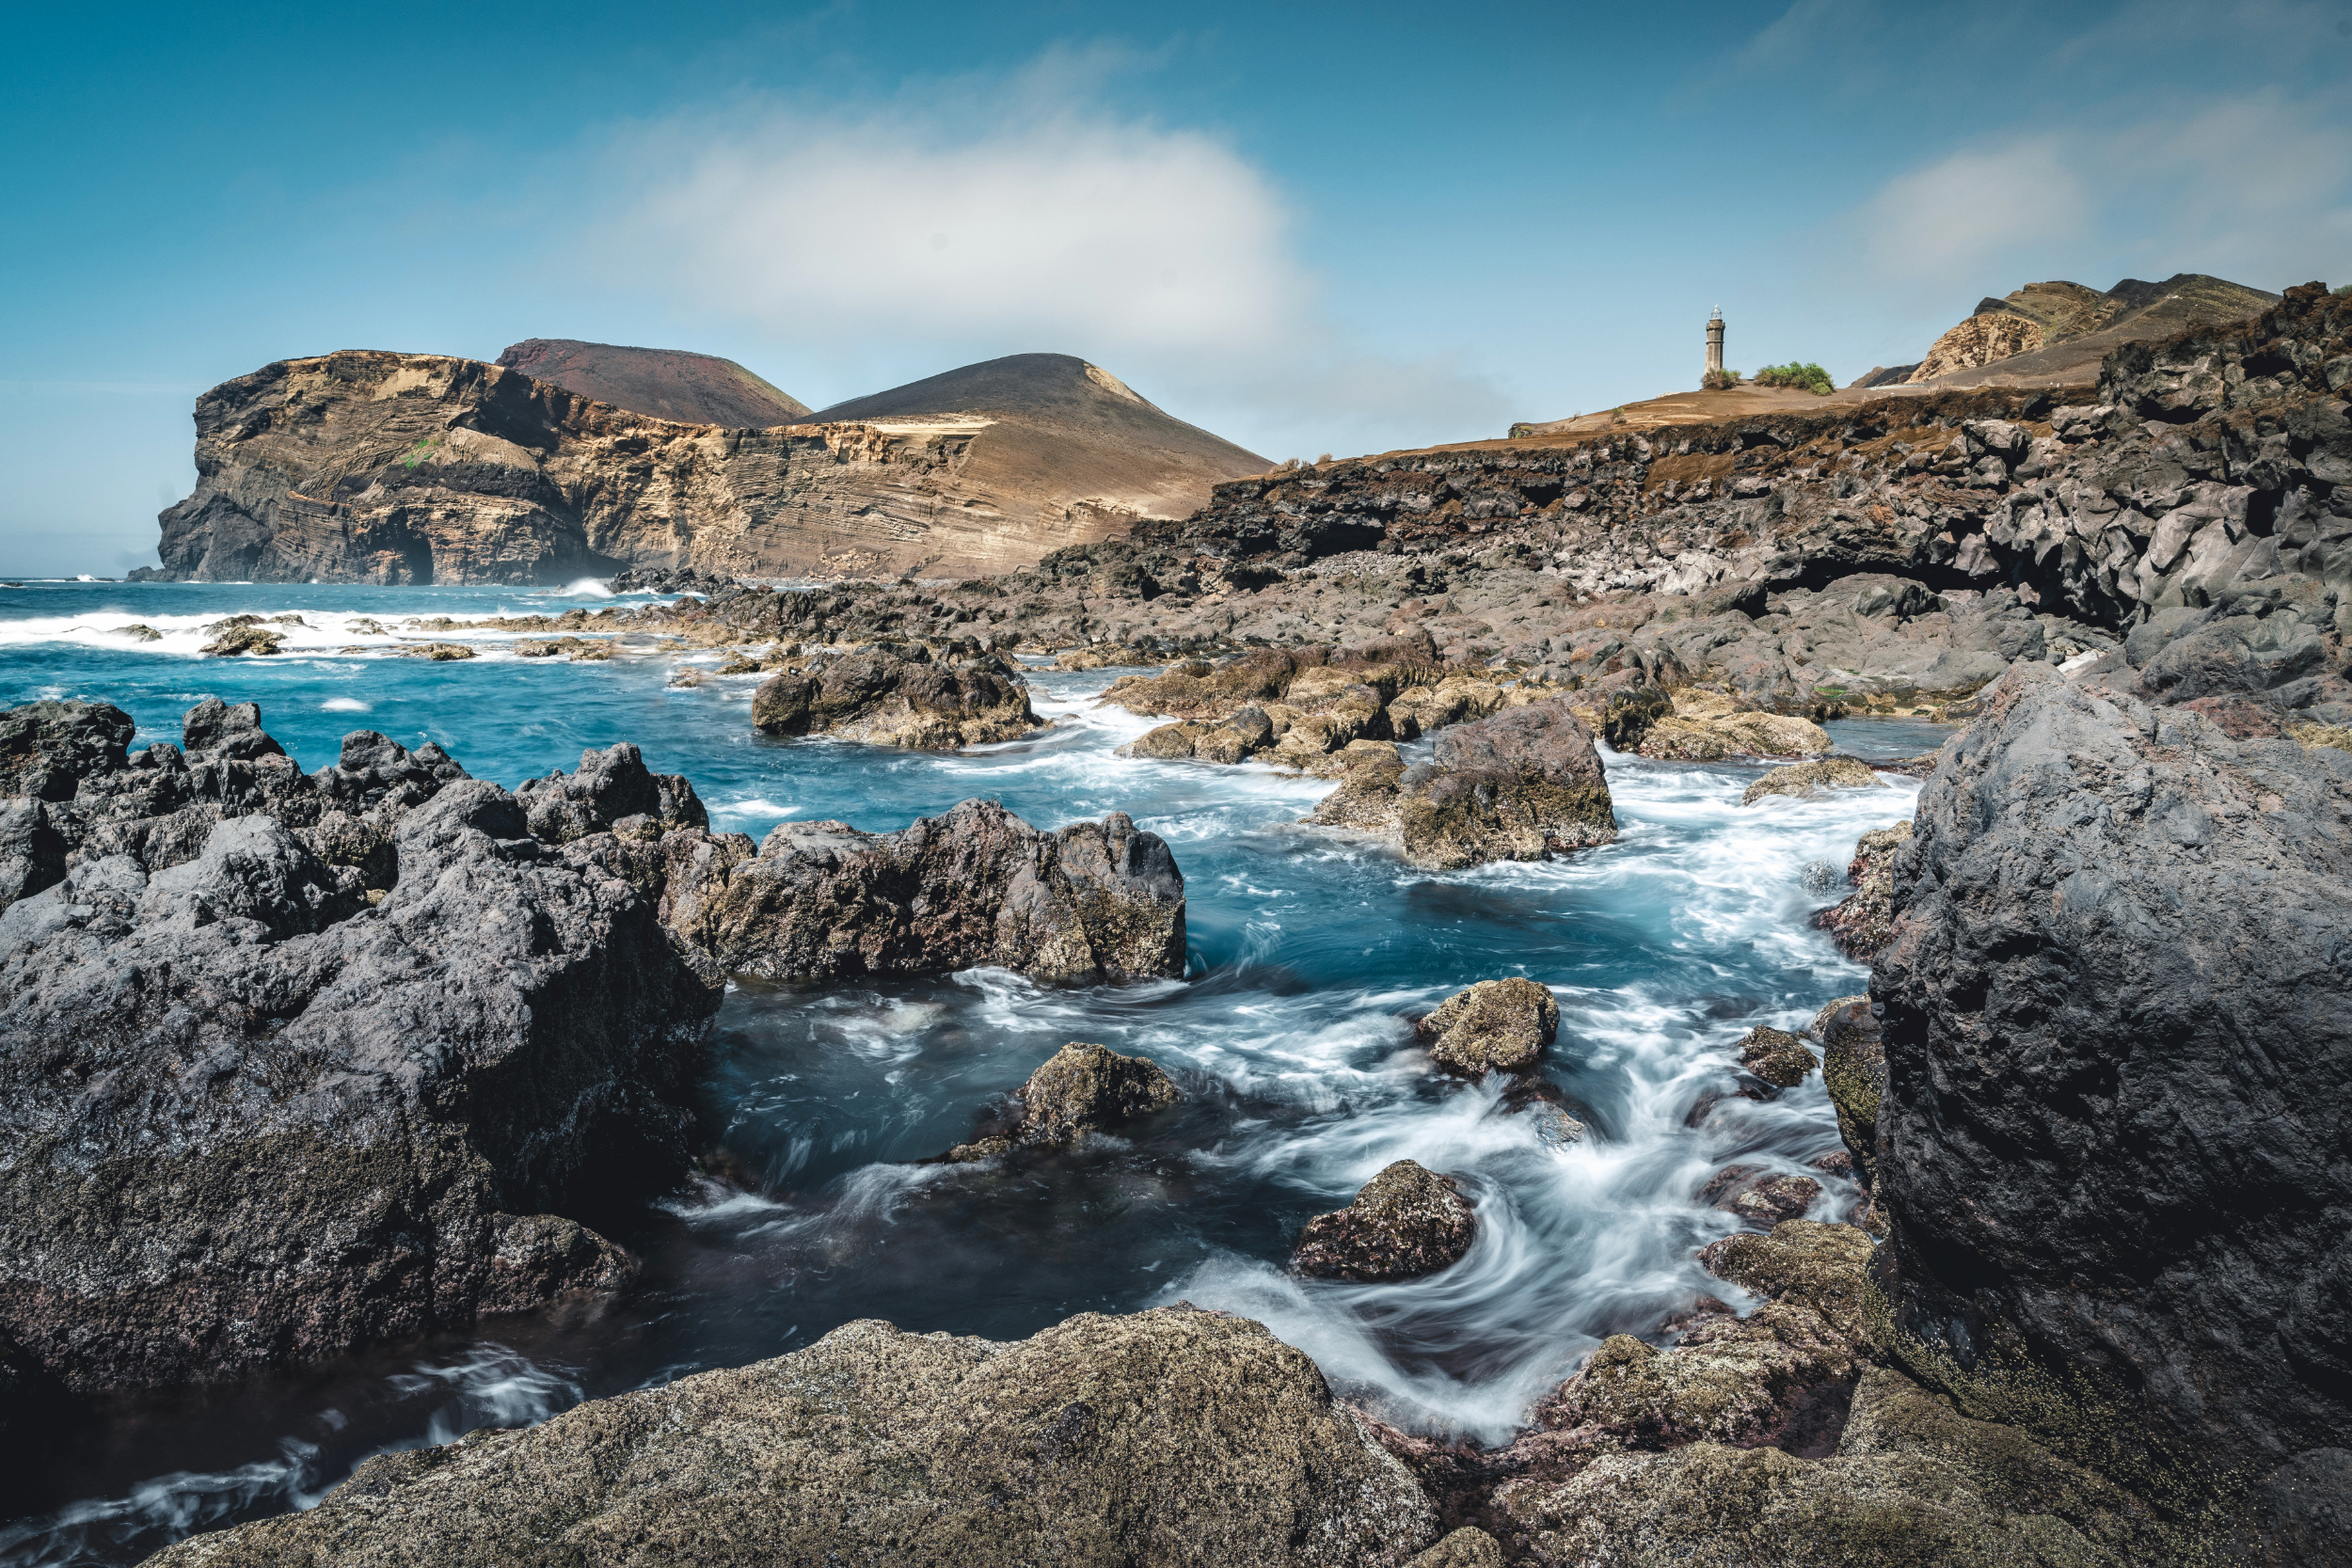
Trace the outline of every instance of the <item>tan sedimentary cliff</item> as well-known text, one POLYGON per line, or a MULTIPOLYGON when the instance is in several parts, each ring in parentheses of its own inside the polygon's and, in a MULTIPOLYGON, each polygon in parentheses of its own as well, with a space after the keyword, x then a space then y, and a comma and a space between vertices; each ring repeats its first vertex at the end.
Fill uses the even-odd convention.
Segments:
POLYGON ((961 576, 1016 568, 1059 547, 1104 538, 1142 515, 1206 499, 1212 482, 1263 465, 1236 447, 1220 467, 1182 452, 1171 465, 1144 443, 1108 468, 1019 409, 812 421, 754 430, 675 422, 623 411, 499 365, 442 356, 351 351, 274 364, 209 390, 197 402, 197 492, 162 515, 161 576, 167 578, 469 583, 550 582, 647 564, 771 577, 961 576))

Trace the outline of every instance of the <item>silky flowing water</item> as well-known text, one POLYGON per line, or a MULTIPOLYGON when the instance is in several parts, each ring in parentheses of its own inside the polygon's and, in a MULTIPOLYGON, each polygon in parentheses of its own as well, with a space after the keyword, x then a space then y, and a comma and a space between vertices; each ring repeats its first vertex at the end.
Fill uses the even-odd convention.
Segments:
MULTIPOLYGON (((1793 1171, 1840 1146, 1819 1074, 1773 1102, 1701 1100, 1732 1087, 1730 1045, 1758 1022, 1794 1028, 1866 977, 1809 925, 1862 832, 1909 816, 1916 787, 1899 776, 1819 801, 1738 802, 1762 764, 1692 766, 1608 755, 1619 841, 1552 863, 1424 874, 1359 841, 1296 825, 1330 784, 1265 770, 1118 758, 1113 750, 1152 723, 1092 703, 1118 672, 1034 675, 1037 736, 949 757, 757 736, 748 725, 753 675, 670 687, 678 665, 721 661, 641 641, 609 663, 484 656, 438 664, 386 652, 403 638, 499 641, 484 632, 402 629, 414 617, 541 613, 613 602, 593 584, 568 591, 40 583, 0 590, 0 706, 53 696, 110 701, 133 714, 143 743, 177 739, 180 713, 204 695, 261 704, 264 724, 307 769, 330 760, 349 729, 440 743, 474 774, 504 784, 577 764, 581 748, 635 740, 652 768, 691 777, 720 828, 760 835, 788 816, 885 830, 988 796, 1043 827, 1121 810, 1169 842, 1187 882, 1190 969, 1183 981, 1057 990, 997 971, 805 990, 740 986, 720 1013, 700 1096, 707 1173, 654 1208, 599 1221, 648 1261, 630 1291, 226 1389, 109 1405, 17 1461, 0 1563, 124 1563, 188 1532, 312 1503, 369 1453, 545 1419, 580 1401, 795 1350, 849 1320, 882 1317, 908 1329, 1017 1338, 1078 1311, 1127 1311, 1181 1299, 1252 1316, 1315 1358, 1337 1389, 1408 1428, 1500 1443, 1605 1334, 1651 1334, 1702 1293, 1745 1303, 1696 1265, 1695 1249, 1740 1226, 1694 1195, 1726 1163, 1793 1171), (1149 1055, 1179 1077, 1188 1100, 1142 1132, 1017 1170, 913 1164, 971 1135, 977 1114, 1070 1039, 1149 1055), (1438 1276, 1376 1287, 1295 1279, 1283 1264, 1302 1223, 1406 1157, 1461 1179, 1481 1222, 1471 1253, 1438 1276), (1551 1148, 1524 1102, 1432 1072, 1406 1022, 1469 982, 1512 974, 1550 986, 1564 1017, 1543 1074, 1591 1130, 1581 1143, 1551 1148), (276 657, 200 658, 203 624, 235 612, 303 616, 276 657)), ((1945 734, 1922 723, 1836 722, 1840 746, 1863 756, 1916 754, 1945 734)), ((1815 1218, 1847 1214, 1856 1192, 1828 1178, 1815 1218)))

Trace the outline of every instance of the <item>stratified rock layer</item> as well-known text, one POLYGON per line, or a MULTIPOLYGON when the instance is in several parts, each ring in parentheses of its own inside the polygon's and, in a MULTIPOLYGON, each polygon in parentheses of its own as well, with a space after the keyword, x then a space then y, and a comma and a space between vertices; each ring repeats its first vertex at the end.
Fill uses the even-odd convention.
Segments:
POLYGON ((684 942, 725 972, 794 982, 867 975, 932 974, 991 964, 1053 982, 1086 983, 1182 975, 1185 964, 1184 879, 1165 842, 1120 813, 1043 832, 992 801, 972 800, 893 833, 871 835, 839 822, 788 822, 774 829, 755 854, 748 836, 673 833, 642 855, 635 875, 661 892, 663 917, 684 942))
POLYGON ((535 1306, 566 1290, 617 1284, 634 1265, 619 1248, 553 1210, 666 1182, 683 1166, 702 1037, 720 997, 681 960, 654 906, 611 869, 620 842, 603 832, 554 848, 534 837, 516 796, 367 732, 347 737, 340 762, 305 777, 260 727, 256 710, 207 701, 186 715, 183 743, 123 755, 129 719, 103 705, 42 705, 0 718, 16 783, 39 790, 8 802, 8 820, 38 814, 47 856, 0 919, 0 1117, 12 1131, 0 1153, 0 1335, 65 1386, 84 1392, 223 1377, 535 1306))
POLYGON ((1871 989, 1885 1009, 1878 1189, 1894 1220, 1889 1273, 1904 1366, 1952 1389, 1970 1412, 2067 1424, 2097 1461, 2193 1497, 2201 1481, 2258 1474, 2300 1450, 2340 1444, 2352 1423, 2352 753, 2280 739, 2234 740, 2201 715, 2075 688, 2047 673, 2017 671, 1987 695, 1984 717, 1948 748, 1925 789, 1895 892, 1895 938, 1880 958, 1871 989))
POLYGON ((1438 1535, 1435 1513, 1410 1476, 1329 1393, 1312 1363, 1252 1322, 1178 1307, 1118 1318, 1083 1314, 1018 1343, 901 1332, 882 1322, 850 1323, 795 1354, 585 1404, 531 1431, 478 1432, 453 1445, 373 1457, 315 1509, 188 1540, 150 1560, 158 1568, 236 1568, 335 1563, 341 1568, 695 1564, 735 1568, 807 1563, 889 1563, 895 1568, 1200 1568, 1246 1562, 1274 1568, 1398 1568, 1438 1535))

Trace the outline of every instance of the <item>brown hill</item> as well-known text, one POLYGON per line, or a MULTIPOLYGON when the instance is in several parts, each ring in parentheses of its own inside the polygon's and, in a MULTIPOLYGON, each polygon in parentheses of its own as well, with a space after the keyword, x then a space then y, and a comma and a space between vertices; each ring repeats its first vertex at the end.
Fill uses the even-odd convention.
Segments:
POLYGON ((794 422, 810 413, 807 405, 730 359, 687 351, 619 346, 567 340, 529 339, 507 347, 495 363, 599 403, 675 422, 758 429, 794 422))
POLYGON ((1970 318, 1942 336, 1909 378, 1909 384, 1952 387, 1985 385, 2060 385, 2091 380, 2106 354, 2123 342, 2167 337, 2191 327, 2241 320, 2278 303, 2280 296, 2203 274, 2179 274, 2158 284, 2127 277, 2104 293, 2064 280, 2030 284, 2001 298, 1984 298, 1970 318))
POLYGON ((1027 512, 1077 523, 1089 516, 1122 525, 1141 516, 1184 516, 1206 503, 1212 487, 1222 481, 1271 468, 1270 461, 1166 413, 1101 368, 1073 356, 1040 353, 1011 356, 969 366, 825 408, 812 417, 817 420, 863 422, 889 431, 969 432, 971 443, 957 480, 1012 516, 1027 512))

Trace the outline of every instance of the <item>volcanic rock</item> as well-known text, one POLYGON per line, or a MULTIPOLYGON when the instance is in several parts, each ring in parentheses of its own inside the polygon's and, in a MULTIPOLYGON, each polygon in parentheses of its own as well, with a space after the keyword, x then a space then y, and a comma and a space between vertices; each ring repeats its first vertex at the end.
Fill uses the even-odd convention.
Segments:
POLYGON ((1645 731, 1638 749, 1644 756, 1688 761, 1713 761, 1738 755, 1812 757, 1828 751, 1831 743, 1827 733, 1809 720, 1739 708, 1734 698, 1723 693, 1688 689, 1674 693, 1674 714, 1658 719, 1645 731))
POLYGON ((1817 1067, 1812 1054, 1798 1037, 1777 1029, 1758 1025, 1742 1037, 1734 1048, 1742 1066, 1768 1084, 1783 1088, 1797 1086, 1817 1067))
POLYGON ((1890 939, 1894 876, 1898 851, 1912 838, 1913 827, 1908 820, 1867 832, 1859 838, 1845 875, 1857 890, 1838 904, 1817 914, 1814 924, 1830 932, 1840 949, 1855 960, 1868 962, 1890 939))
POLYGON ((830 734, 844 738, 920 750, 944 751, 1017 737, 1040 726, 1023 685, 997 667, 953 667, 871 648, 780 673, 755 690, 752 723, 762 732, 779 735, 830 734))
POLYGON ((633 850, 632 877, 660 896, 664 921, 682 942, 721 971, 794 983, 864 975, 922 974, 992 964, 1055 983, 1079 984, 1182 975, 1185 963, 1184 879, 1165 842, 1120 813, 1041 832, 993 801, 972 800, 893 833, 870 834, 836 821, 787 822, 774 829, 755 851, 747 835, 675 832, 633 850))
POLYGON ((1487 1532, 1475 1527, 1465 1527, 1449 1532, 1438 1544, 1409 1561, 1405 1568, 1503 1568, 1504 1560, 1500 1544, 1487 1532))
POLYGON ((155 1568, 230 1568, 327 1560, 353 1568, 493 1560, 518 1568, 576 1564, 889 1562, 896 1568, 1017 1568, 1044 1561, 1073 1565, 1254 1563, 1275 1568, 1398 1568, 1438 1535, 1436 1513, 1409 1474, 1330 1393, 1313 1363, 1252 1322, 1178 1306, 1119 1318, 1084 1313, 1020 1342, 902 1332, 880 1321, 850 1323, 790 1355, 588 1402, 532 1430, 477 1432, 452 1445, 372 1457, 316 1508, 185 1541, 151 1560, 155 1568))
POLYGON ((1342 784, 1309 820, 1316 825, 1352 828, 1392 839, 1409 863, 1430 869, 1453 869, 1498 860, 1530 861, 1613 841, 1617 833, 1603 767, 1590 732, 1564 700, 1553 698, 1503 708, 1486 718, 1454 725, 1439 733, 1433 762, 1408 768, 1392 752, 1366 752, 1344 760, 1342 784))
POLYGON ((1451 1179, 1406 1159, 1391 1164, 1365 1184, 1346 1209, 1312 1217, 1306 1226, 1293 1256, 1293 1268, 1301 1275, 1372 1283, 1419 1277, 1450 1267, 1470 1250, 1477 1227, 1472 1208, 1451 1179))
POLYGON ((1094 1132, 1114 1128, 1173 1104, 1181 1097, 1175 1084, 1159 1066, 1144 1057, 1123 1055, 1100 1045, 1071 1042, 1041 1065, 1013 1096, 1013 1115, 1007 1125, 950 1151, 945 1159, 956 1164, 994 1157, 1020 1148, 1066 1148, 1094 1132))
POLYGON ((219 1378, 443 1328, 628 1277, 628 1255, 557 1212, 581 1200, 662 1184, 683 1166, 701 1039, 720 998, 681 962, 653 907, 602 863, 603 836, 552 851, 533 838, 513 795, 369 734, 351 736, 339 764, 305 778, 261 728, 254 708, 205 702, 186 716, 183 742, 124 758, 116 709, 15 710, 0 734, 50 733, 64 743, 16 769, 52 795, 38 804, 65 846, 62 877, 0 913, 0 983, 12 1004, 0 1027, 0 1113, 15 1134, 0 1160, 0 1329, 52 1377, 77 1392, 219 1378), (312 845, 351 847, 357 863, 331 863, 312 845))
POLYGON ((1886 1081, 1886 1067, 1879 1018, 1868 996, 1843 997, 1825 1006, 1815 1019, 1811 1032, 1824 1043, 1823 1081, 1836 1111, 1841 1137, 1855 1164, 1858 1179, 1867 1188, 1876 1181, 1880 1154, 1880 1112, 1886 1081))
POLYGON ((2342 1219, 2352 1208, 2352 984, 2341 960, 2352 890, 2352 754, 2280 738, 2233 741, 2201 716, 2075 686, 2046 671, 2017 670, 1997 686, 1922 792, 1914 841, 1898 864, 1894 940, 1880 956, 1871 990, 1886 1009, 1877 1188, 1894 1221, 1886 1271, 1900 1365, 1977 1413, 1998 1412, 2101 1435, 2090 1459, 2190 1500, 2216 1493, 2222 1468, 2255 1477, 2352 1429, 2352 1251, 2342 1219))
POLYGON ((584 749, 577 771, 568 776, 560 771, 517 784, 515 794, 527 815, 532 834, 546 844, 561 846, 606 831, 631 839, 657 839, 672 830, 707 830, 708 815, 690 782, 680 775, 655 775, 644 767, 638 747, 624 740, 605 750, 584 749))
POLYGON ((1879 781, 1870 767, 1855 758, 1839 755, 1774 768, 1747 787, 1740 800, 1743 807, 1772 796, 1804 800, 1820 798, 1836 788, 1878 787, 1879 781))
POLYGON ((1416 1024, 1417 1034, 1427 1043, 1433 1060, 1449 1071, 1474 1079, 1493 1070, 1522 1072, 1532 1069, 1556 1037, 1560 1015, 1556 1000, 1545 986, 1520 977, 1478 982, 1454 995, 1416 1024))

